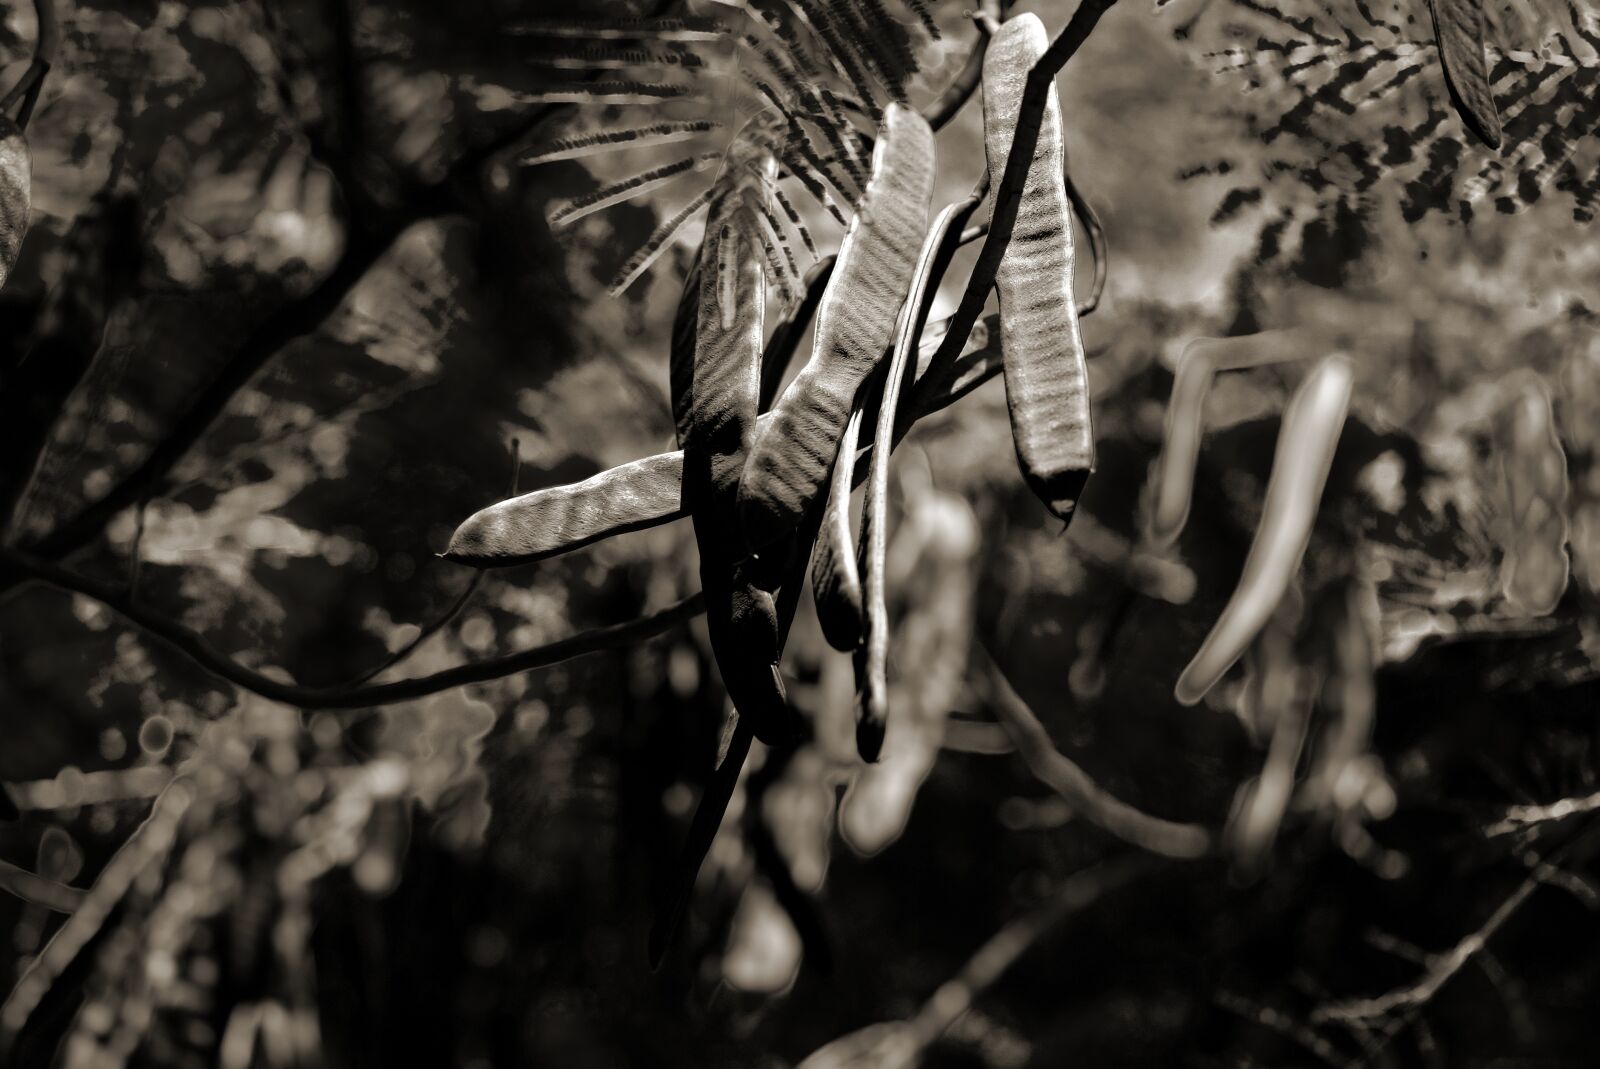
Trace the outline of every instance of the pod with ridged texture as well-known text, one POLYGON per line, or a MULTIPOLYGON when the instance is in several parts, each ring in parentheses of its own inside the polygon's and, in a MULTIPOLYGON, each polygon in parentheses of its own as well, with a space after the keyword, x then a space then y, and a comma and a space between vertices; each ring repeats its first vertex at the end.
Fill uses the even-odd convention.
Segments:
POLYGON ((23 131, 8 117, 0 114, 0 287, 4 284, 17 260, 28 228, 31 208, 31 154, 23 131))
MULTIPOLYGON (((443 558, 474 567, 493 568, 520 565, 559 555, 626 532, 647 529, 684 518, 687 514, 682 491, 684 453, 675 449, 622 464, 576 483, 547 487, 493 504, 469 516, 455 531, 443 558)), ((1000 372, 1000 355, 993 346, 999 328, 991 315, 974 334, 974 348, 957 361, 938 367, 926 366, 932 350, 922 352, 922 376, 897 414, 892 441, 898 444, 914 420, 941 410, 961 399, 1000 372)), ((869 452, 852 465, 850 484, 859 485, 867 477, 869 452)), ((771 424, 771 413, 759 417, 758 428, 771 424)))
POLYGON ((886 110, 873 153, 871 177, 845 238, 818 313, 813 355, 777 401, 771 423, 762 429, 749 457, 739 495, 744 537, 756 549, 772 544, 797 525, 818 496, 835 459, 858 392, 889 346, 911 279, 914 257, 926 227, 934 175, 934 143, 931 128, 914 110, 892 103, 886 110))
MULTIPOLYGON (((1088 377, 1074 294, 1074 253, 1070 207, 1063 174, 1064 155, 1060 106, 1052 86, 1010 241, 996 275, 1007 400, 1019 465, 1030 488, 1057 517, 1069 521, 1095 462, 1088 377)), ((1049 47, 1049 37, 1037 15, 1021 14, 1004 23, 989 44, 983 67, 984 128, 991 185, 1001 184, 1029 72, 1049 47)))

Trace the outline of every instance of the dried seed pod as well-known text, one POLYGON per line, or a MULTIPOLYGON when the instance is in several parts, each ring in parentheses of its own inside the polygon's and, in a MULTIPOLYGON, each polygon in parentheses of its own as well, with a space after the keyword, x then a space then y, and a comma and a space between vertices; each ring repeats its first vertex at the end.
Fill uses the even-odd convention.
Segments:
MULTIPOLYGON (((1052 513, 1069 522, 1095 461, 1088 377, 1074 294, 1074 253, 1070 204, 1063 175, 1064 153, 1059 102, 1052 86, 1010 241, 996 275, 1008 406, 1019 463, 1025 480, 1052 513)), ((991 186, 1001 184, 1029 73, 1049 47, 1049 37, 1037 15, 1022 14, 1004 23, 989 45, 983 68, 984 125, 991 186)))
POLYGON ((1296 392, 1283 417, 1260 522, 1247 555, 1241 578, 1221 615, 1178 681, 1174 692, 1178 701, 1189 706, 1199 701, 1243 653, 1269 619, 1288 590, 1303 558, 1346 414, 1353 385, 1353 367, 1347 356, 1333 355, 1319 361, 1296 392))
POLYGON ((818 620, 825 639, 836 649, 847 653, 860 645, 863 629, 862 589, 857 564, 855 541, 851 532, 850 501, 858 439, 864 412, 858 407, 850 416, 834 464, 820 530, 812 557, 812 582, 818 620))
POLYGON ((976 204, 970 201, 947 206, 937 217, 919 251, 910 291, 905 301, 895 347, 886 370, 882 397, 878 409, 874 442, 883 446, 873 450, 863 513, 862 541, 863 559, 864 626, 857 664, 860 693, 857 706, 857 749, 864 761, 877 761, 887 728, 888 710, 887 672, 889 624, 885 589, 887 489, 893 435, 902 389, 916 370, 916 350, 932 279, 953 220, 965 217, 976 204))
POLYGON ((28 229, 31 207, 31 156, 24 132, 9 118, 0 114, 0 287, 4 284, 17 261, 22 243, 28 229))
MULTIPOLYGON (((510 567, 555 556, 619 534, 654 527, 684 518, 688 514, 682 491, 684 453, 678 449, 619 465, 580 482, 544 488, 494 504, 468 517, 457 529, 442 557, 478 568, 510 567)), ((923 373, 896 419, 894 442, 899 443, 914 419, 932 414, 958 401, 1000 372, 1000 355, 992 343, 999 337, 993 316, 974 335, 975 347, 957 361, 937 367, 919 366, 923 373)), ((868 459, 857 457, 850 480, 854 486, 866 480, 868 459)), ((771 424, 771 413, 758 419, 758 430, 771 424)), ((688 316, 688 336, 693 337, 696 316, 688 316)))
POLYGON ((857 393, 888 347, 911 278, 913 250, 925 230, 934 174, 934 137, 926 121, 910 109, 894 103, 887 108, 873 154, 872 173, 858 211, 845 237, 819 312, 813 356, 778 400, 771 423, 762 430, 751 453, 740 491, 740 509, 745 537, 754 548, 770 545, 798 524, 818 494, 836 457, 857 393))
POLYGON ((1197 338, 1187 344, 1177 362, 1165 417, 1162 447, 1151 473, 1145 520, 1145 538, 1159 549, 1175 543, 1187 520, 1203 431, 1204 404, 1216 371, 1243 369, 1302 357, 1311 339, 1304 330, 1276 330, 1229 338, 1197 338))

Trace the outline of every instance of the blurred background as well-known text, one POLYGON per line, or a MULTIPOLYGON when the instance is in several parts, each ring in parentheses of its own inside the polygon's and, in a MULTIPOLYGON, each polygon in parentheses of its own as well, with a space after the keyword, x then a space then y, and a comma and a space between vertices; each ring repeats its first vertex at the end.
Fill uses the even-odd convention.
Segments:
MULTIPOLYGON (((1000 380, 920 423, 895 456, 887 522, 893 725, 879 766, 854 756, 852 658, 826 647, 805 596, 783 668, 811 737, 792 753, 756 746, 671 954, 652 972, 644 948, 723 728, 725 702, 701 617, 640 643, 383 707, 308 712, 227 683, 94 598, 0 567, 0 774, 22 815, 0 826, 0 860, 90 894, 45 957, 63 914, 0 894, 0 972, 21 982, 0 1011, 11 1065, 736 1066, 836 1065, 1571 1066, 1593 1064, 1600 965, 1594 810, 1600 810, 1600 380, 1596 20, 1580 8, 1526 0, 1488 13, 1506 142, 1496 156, 1467 137, 1447 98, 1424 0, 1260 6, 1235 0, 1123 0, 1059 79, 1069 167, 1110 238, 1106 296, 1084 323, 1101 466, 1065 535, 1019 479, 1000 380), (1310 359, 1220 376, 1211 392, 1189 523, 1171 550, 1140 537, 1177 361, 1189 341, 1282 327, 1352 356, 1356 388, 1298 591, 1261 644, 1197 707, 1179 706, 1172 687, 1232 592, 1257 522, 1281 412, 1310 359), (1199 860, 1150 857, 1089 823, 1037 776, 995 720, 996 670, 1098 785, 1152 815, 1216 829, 1221 849, 1199 860), (1282 710, 1262 688, 1287 665, 1305 698, 1282 710)), ((694 228, 619 298, 605 284, 693 183, 551 228, 553 207, 660 161, 649 152, 526 165, 530 150, 651 112, 549 100, 550 75, 517 24, 599 14, 585 2, 63 3, 63 46, 30 122, 33 225, 0 299, 0 488, 7 546, 68 567, 269 680, 315 688, 426 675, 660 610, 699 588, 693 533, 677 522, 485 577, 437 557, 462 519, 496 500, 673 448, 666 346, 694 228)), ((961 4, 928 1, 942 37, 918 31, 918 105, 955 77, 977 35, 961 4)), ((935 208, 967 194, 983 166, 977 100, 940 133, 935 208)), ((32 58, 34 11, 11 3, 0 26, 7 86, 32 58)), ((953 264, 932 315, 953 311, 977 245, 953 264)), ((1074 4, 1018 4, 1058 32, 1074 4)), ((806 204, 819 245, 834 248, 843 229, 806 204)))

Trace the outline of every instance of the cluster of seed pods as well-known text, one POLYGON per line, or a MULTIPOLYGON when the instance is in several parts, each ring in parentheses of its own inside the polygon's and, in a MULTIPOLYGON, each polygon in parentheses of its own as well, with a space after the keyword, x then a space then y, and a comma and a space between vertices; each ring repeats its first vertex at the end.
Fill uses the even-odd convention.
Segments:
MULTIPOLYGON (((815 342, 809 359, 766 414, 759 411, 783 368, 763 365, 767 286, 787 287, 799 274, 781 261, 770 209, 778 174, 795 160, 781 124, 747 123, 725 154, 717 184, 662 228, 670 232, 688 211, 707 208, 706 233, 686 283, 673 334, 672 395, 681 451, 635 460, 576 484, 542 489, 484 509, 459 527, 445 556, 480 568, 525 563, 687 515, 694 522, 712 650, 736 715, 684 849, 685 882, 653 950, 659 954, 730 797, 753 736, 782 747, 798 737, 778 666, 808 564, 821 629, 832 647, 855 654, 857 751, 866 762, 877 760, 889 728, 885 536, 889 455, 916 417, 946 405, 1002 369, 1014 443, 1023 480, 1052 514, 1069 521, 1096 462, 1088 372, 1078 318, 1083 309, 1074 292, 1073 208, 1078 199, 1065 178, 1061 111, 1052 87, 995 287, 999 309, 970 359, 919 359, 932 293, 981 194, 929 215, 936 165, 934 132, 923 117, 897 99, 882 109, 854 211, 816 308, 815 342), (866 481, 858 536, 850 495, 866 481)), ((1176 541, 1188 516, 1208 385, 1216 372, 1305 357, 1318 357, 1286 409, 1259 524, 1236 589, 1174 688, 1179 703, 1195 704, 1243 657, 1255 705, 1280 711, 1257 725, 1273 739, 1263 775, 1248 785, 1231 831, 1238 854, 1258 857, 1275 835, 1309 731, 1308 681, 1295 663, 1296 642, 1324 651, 1317 683, 1339 693, 1304 794, 1319 811, 1352 811, 1347 773, 1363 756, 1371 720, 1372 627, 1353 585, 1306 614, 1296 585, 1353 391, 1353 363, 1346 355, 1315 352, 1309 334, 1289 331, 1192 343, 1178 363, 1162 448, 1145 498, 1144 551, 1156 558, 1176 541)), ((1566 484, 1547 395, 1531 387, 1499 428, 1517 498, 1506 540, 1505 597, 1539 613, 1565 585, 1565 550, 1558 566, 1546 551, 1564 540, 1566 484)), ((1050 42, 1038 17, 1022 14, 994 28, 982 65, 988 185, 1000 187, 1030 74, 1050 42)), ((790 173, 802 179, 848 163, 847 148, 790 173)), ((627 267, 629 281, 645 268, 638 256, 627 267)))

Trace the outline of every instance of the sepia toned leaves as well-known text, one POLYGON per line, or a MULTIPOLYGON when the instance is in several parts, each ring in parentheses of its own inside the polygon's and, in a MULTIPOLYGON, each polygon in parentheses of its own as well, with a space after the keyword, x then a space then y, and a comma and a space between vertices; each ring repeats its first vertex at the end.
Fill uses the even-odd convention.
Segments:
POLYGON ((934 140, 927 122, 911 109, 893 103, 887 110, 874 151, 871 179, 842 245, 819 312, 813 356, 777 401, 771 422, 755 440, 740 490, 740 509, 745 536, 753 548, 771 544, 796 525, 811 506, 833 464, 857 393, 888 345, 911 278, 913 251, 925 228, 934 175, 934 140))
MULTIPOLYGON (((1063 175, 1064 154, 1060 105, 1052 86, 1010 242, 996 276, 1009 412, 1019 463, 1026 482, 1052 513, 1068 522, 1096 461, 1086 362, 1076 309, 1071 211, 1063 175)), ((1005 22, 989 46, 983 69, 985 137, 991 185, 1000 186, 1029 73, 1049 46, 1049 37, 1037 16, 1025 13, 1005 22)))
POLYGON ((1458 114, 1469 131, 1490 148, 1499 148, 1501 140, 1501 124, 1492 91, 1485 51, 1485 26, 1481 0, 1428 0, 1446 81, 1458 114))

